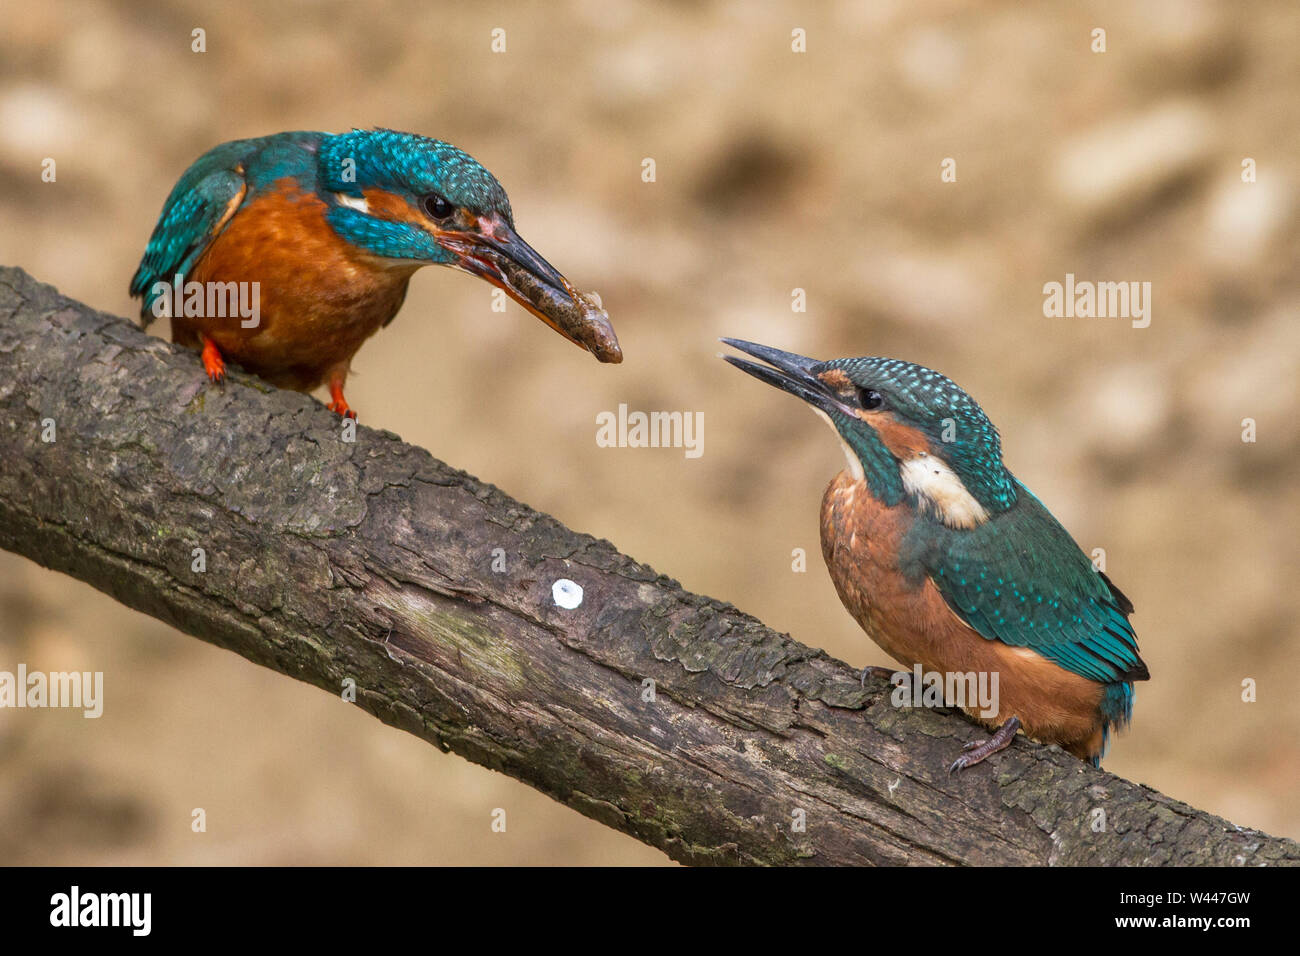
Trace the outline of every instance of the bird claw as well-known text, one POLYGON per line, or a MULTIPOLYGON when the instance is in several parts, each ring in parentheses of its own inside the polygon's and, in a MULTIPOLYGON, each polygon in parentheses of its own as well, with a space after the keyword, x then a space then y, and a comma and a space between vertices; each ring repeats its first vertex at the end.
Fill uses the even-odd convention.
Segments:
POLYGON ((358 415, 349 406, 343 394, 344 381, 342 376, 337 376, 330 378, 329 389, 331 400, 327 406, 329 410, 335 412, 344 418, 356 420, 358 415))
POLYGON ((1019 718, 1014 716, 1006 721, 989 739, 972 741, 963 746, 962 753, 948 769, 948 774, 976 765, 996 753, 1008 747, 1014 739, 1021 725, 1019 718))
POLYGON ((888 681, 891 680, 893 675, 896 671, 892 669, 875 665, 869 665, 861 670, 860 684, 864 689, 868 676, 879 676, 884 678, 888 681))
POLYGON ((984 757, 976 759, 966 755, 989 741, 983 740, 976 740, 969 742, 963 746, 962 751, 963 755, 958 757, 948 769, 948 773, 952 773, 966 768, 982 761, 984 757))
POLYGON ((348 406, 341 398, 335 401, 331 401, 327 406, 329 410, 338 414, 342 417, 354 420, 354 422, 357 418, 357 413, 348 406))
POLYGON ((225 370, 224 361, 215 343, 210 339, 204 337, 201 355, 201 361, 208 379, 215 384, 222 384, 225 379, 225 370))

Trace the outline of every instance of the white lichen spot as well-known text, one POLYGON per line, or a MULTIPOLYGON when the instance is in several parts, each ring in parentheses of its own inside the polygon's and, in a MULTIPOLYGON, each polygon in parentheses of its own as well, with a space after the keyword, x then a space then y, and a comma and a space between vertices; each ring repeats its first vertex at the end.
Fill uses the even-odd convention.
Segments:
POLYGON ((553 599, 556 605, 567 610, 571 610, 580 606, 583 600, 583 588, 574 581, 567 579, 560 579, 554 583, 552 589, 553 599))

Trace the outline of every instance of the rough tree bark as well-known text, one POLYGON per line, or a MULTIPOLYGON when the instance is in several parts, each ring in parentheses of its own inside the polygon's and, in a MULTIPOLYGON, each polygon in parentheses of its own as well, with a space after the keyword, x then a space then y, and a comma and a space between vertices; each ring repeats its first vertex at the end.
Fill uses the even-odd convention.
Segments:
POLYGON ((984 765, 950 777, 944 767, 976 729, 957 713, 895 709, 882 679, 861 687, 856 672, 723 603, 693 594, 601 541, 574 532, 388 433, 360 427, 346 443, 339 419, 314 400, 236 372, 224 388, 209 387, 194 357, 116 317, 93 311, 13 268, 0 271, 0 545, 80 579, 193 635, 337 695, 348 677, 356 681, 358 704, 387 723, 515 778, 684 862, 698 864, 1255 864, 1300 862, 1298 844, 1245 829, 1022 738, 984 765), (571 611, 557 604, 552 585, 563 578, 579 583, 584 599, 571 611), (206 572, 193 572, 193 548, 205 550, 206 572), (504 549, 505 572, 493 570, 494 549, 504 549), (1097 808, 1105 811, 1105 830, 1093 832, 1097 808))

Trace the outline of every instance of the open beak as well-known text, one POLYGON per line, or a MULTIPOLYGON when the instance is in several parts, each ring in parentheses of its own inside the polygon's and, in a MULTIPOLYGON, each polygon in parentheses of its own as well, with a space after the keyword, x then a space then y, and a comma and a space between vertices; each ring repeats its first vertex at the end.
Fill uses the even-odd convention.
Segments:
POLYGON ((484 218, 479 218, 477 230, 440 232, 437 240, 457 257, 456 266, 501 288, 514 300, 571 342, 590 351, 600 362, 617 363, 622 362, 622 353, 608 316, 595 297, 578 291, 552 266, 517 234, 511 225, 501 219, 484 218))
POLYGON ((820 411, 855 415, 815 373, 814 369, 824 364, 817 360, 755 343, 729 338, 721 338, 722 342, 768 364, 760 364, 729 355, 722 356, 727 362, 762 381, 795 395, 820 411))

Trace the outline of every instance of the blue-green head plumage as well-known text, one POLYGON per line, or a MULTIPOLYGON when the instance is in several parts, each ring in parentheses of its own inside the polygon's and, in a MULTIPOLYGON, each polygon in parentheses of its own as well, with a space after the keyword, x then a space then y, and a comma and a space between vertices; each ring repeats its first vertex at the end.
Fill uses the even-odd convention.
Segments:
POLYGON ((1017 499, 1017 483, 1004 466, 998 431, 976 401, 946 376, 923 366, 891 358, 863 357, 819 361, 753 343, 724 339, 728 343, 768 364, 762 365, 728 356, 728 361, 762 380, 797 395, 827 417, 842 439, 855 471, 860 470, 873 495, 890 507, 921 491, 947 490, 980 520, 1011 507, 1017 499))
MULTIPOLYGON (((224 143, 203 154, 180 178, 169 197, 131 287, 132 294, 143 296, 159 280, 170 281, 174 273, 188 273, 217 228, 227 220, 227 204, 247 192, 245 204, 288 181, 318 196, 328 204, 327 222, 344 240, 379 257, 421 264, 457 264, 460 256, 436 237, 439 227, 473 232, 478 219, 499 224, 501 232, 513 231, 513 215, 506 192, 494 175, 466 152, 446 142, 405 132, 355 129, 342 135, 301 130, 224 143), (374 189, 393 196, 410 208, 406 216, 383 215, 367 209, 365 193, 374 189)), ((554 269, 540 271, 553 281, 554 269)))
POLYGON ((883 413, 902 426, 915 429, 928 438, 931 450, 951 468, 971 495, 989 512, 1002 511, 1016 501, 1015 483, 1003 464, 999 433, 978 403, 946 375, 917 364, 881 356, 839 359, 821 363, 813 370, 815 375, 837 370, 844 374, 853 387, 844 394, 849 410, 839 409, 829 415, 844 439, 857 453, 868 472, 897 471, 896 457, 870 422, 854 412, 883 413))
POLYGON ((414 134, 381 129, 359 130, 325 137, 319 149, 317 175, 320 189, 335 200, 328 216, 330 224, 349 241, 382 257, 447 264, 455 261, 455 255, 441 244, 424 222, 376 217, 365 212, 365 191, 375 189, 401 198, 435 222, 459 214, 470 218, 485 217, 513 228, 513 217, 507 193, 495 177, 468 153, 448 143, 414 134))

